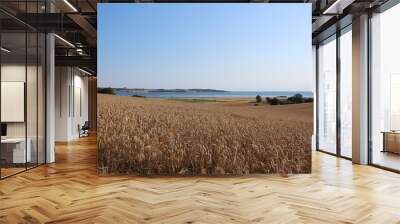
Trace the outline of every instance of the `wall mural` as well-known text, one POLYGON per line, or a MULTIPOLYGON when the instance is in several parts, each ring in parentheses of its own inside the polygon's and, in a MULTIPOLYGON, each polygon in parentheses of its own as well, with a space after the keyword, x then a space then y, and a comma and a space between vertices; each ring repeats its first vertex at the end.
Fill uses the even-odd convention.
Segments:
POLYGON ((99 15, 98 136, 98 169, 100 173, 151 175, 239 175, 259 173, 267 174, 274 173, 286 174, 311 172, 311 147, 313 127, 313 108, 311 46, 311 19, 309 15, 309 5, 268 5, 202 4, 118 5, 99 5, 99 15), (299 61, 288 68, 281 66, 289 61, 299 61), (283 21, 278 27, 271 22, 272 18, 283 21), (115 20, 131 21, 130 25, 123 25, 115 20), (106 41, 111 38, 119 41, 106 41))

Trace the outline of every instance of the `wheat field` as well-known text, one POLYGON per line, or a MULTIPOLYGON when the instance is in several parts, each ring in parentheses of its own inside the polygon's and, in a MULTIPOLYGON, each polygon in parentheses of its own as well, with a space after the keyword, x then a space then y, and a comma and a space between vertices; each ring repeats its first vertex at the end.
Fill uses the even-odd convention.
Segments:
POLYGON ((158 99, 146 99, 98 94, 98 168, 104 172, 112 174, 165 175, 232 175, 276 173, 285 174, 311 172, 311 138, 313 126, 312 119, 312 104, 276 106, 255 106, 244 101, 234 101, 197 103, 158 99))

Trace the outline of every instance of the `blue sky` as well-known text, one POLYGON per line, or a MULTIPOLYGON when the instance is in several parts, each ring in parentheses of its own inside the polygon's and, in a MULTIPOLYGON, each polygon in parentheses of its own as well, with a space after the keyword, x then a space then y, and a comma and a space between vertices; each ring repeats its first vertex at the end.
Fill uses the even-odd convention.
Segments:
POLYGON ((98 81, 100 87, 161 88, 206 88, 241 91, 312 90, 313 81, 311 33, 311 4, 147 4, 107 4, 98 5, 98 81))

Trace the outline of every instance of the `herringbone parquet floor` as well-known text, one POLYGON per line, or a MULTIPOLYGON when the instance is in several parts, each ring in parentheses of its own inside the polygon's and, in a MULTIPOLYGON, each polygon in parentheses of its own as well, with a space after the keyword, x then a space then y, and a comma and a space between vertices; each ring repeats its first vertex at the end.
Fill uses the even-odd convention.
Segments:
POLYGON ((151 178, 122 176, 104 177, 98 176, 95 171, 96 149, 95 138, 91 137, 81 141, 57 145, 57 163, 40 167, 22 174, 0 181, 0 223, 210 223, 369 223, 373 224, 400 223, 400 175, 367 166, 352 165, 351 162, 321 153, 315 152, 313 156, 313 173, 309 175, 299 175, 284 177, 269 175, 242 177, 184 177, 180 178, 164 177, 155 177, 151 178))

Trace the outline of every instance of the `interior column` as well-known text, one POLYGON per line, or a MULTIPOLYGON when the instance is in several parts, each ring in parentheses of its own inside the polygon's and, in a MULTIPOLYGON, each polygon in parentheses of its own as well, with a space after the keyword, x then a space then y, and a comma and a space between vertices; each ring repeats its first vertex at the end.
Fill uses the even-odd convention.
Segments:
POLYGON ((352 65, 352 96, 353 94, 352 104, 352 159, 354 163, 361 164, 368 164, 368 88, 368 34, 368 14, 364 14, 353 19, 352 30, 352 65))
MULTIPOLYGON (((55 43, 54 34, 48 33, 46 36, 46 97, 46 163, 50 163, 55 162, 55 146, 54 142, 55 130, 55 43)), ((46 12, 54 12, 54 6, 51 1, 46 1, 46 12)))

